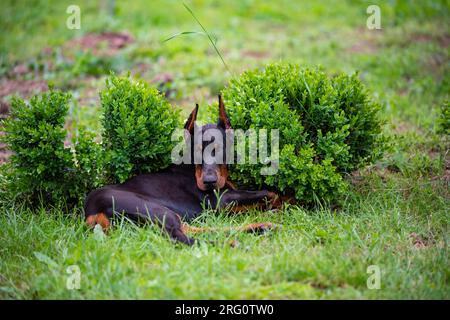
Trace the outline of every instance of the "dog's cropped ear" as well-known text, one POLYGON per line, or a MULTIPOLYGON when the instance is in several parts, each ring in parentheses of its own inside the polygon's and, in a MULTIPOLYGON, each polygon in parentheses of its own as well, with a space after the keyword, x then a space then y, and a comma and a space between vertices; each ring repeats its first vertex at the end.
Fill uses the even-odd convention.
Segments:
POLYGON ((219 94, 218 98, 219 100, 219 113, 218 126, 223 128, 226 129, 231 129, 231 124, 227 115, 225 109, 224 103, 221 95, 219 94))
POLYGON ((193 134, 198 111, 199 106, 197 103, 196 106, 189 116, 186 123, 184 127, 189 133, 193 134))

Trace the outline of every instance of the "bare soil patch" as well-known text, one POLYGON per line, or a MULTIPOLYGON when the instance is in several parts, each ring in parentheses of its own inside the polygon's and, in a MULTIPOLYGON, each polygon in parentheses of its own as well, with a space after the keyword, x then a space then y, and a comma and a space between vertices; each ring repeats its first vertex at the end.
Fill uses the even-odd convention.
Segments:
MULTIPOLYGON (((48 90, 48 86, 46 81, 38 79, 31 80, 11 79, 2 79, 0 82, 0 99, 11 95, 16 94, 24 98, 27 98, 36 93, 42 92, 48 90)), ((4 104, 7 102, 1 102, 4 104)))
POLYGON ((365 54, 373 54, 377 52, 379 48, 378 43, 378 39, 382 34, 382 30, 369 30, 365 28, 358 28, 355 32, 350 35, 351 39, 354 39, 354 41, 350 41, 351 45, 345 50, 350 53, 365 54))
POLYGON ((64 45, 66 50, 75 48, 84 51, 91 51, 94 55, 103 56, 110 56, 116 54, 118 50, 119 50, 134 42, 134 38, 130 34, 126 32, 105 32, 98 34, 88 34, 82 37, 71 40, 64 45))

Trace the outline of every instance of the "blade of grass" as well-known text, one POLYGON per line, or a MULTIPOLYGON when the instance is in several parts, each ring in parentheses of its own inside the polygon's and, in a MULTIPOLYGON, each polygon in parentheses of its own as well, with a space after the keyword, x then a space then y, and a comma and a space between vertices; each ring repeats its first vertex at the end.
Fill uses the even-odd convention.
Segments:
POLYGON ((205 35, 207 36, 214 49, 216 53, 219 57, 226 70, 230 73, 229 74, 233 76, 233 74, 228 66, 225 61, 222 55, 216 45, 217 41, 217 37, 216 37, 208 32, 207 30, 201 23, 190 8, 184 2, 183 5, 186 9, 191 15, 202 29, 205 32, 188 31, 182 32, 175 34, 163 41, 164 42, 166 42, 175 38, 182 35, 196 34, 205 35))
POLYGON ((228 72, 232 75, 232 73, 229 68, 225 61, 224 61, 223 57, 215 44, 210 34, 206 29, 201 23, 190 8, 184 2, 183 5, 188 11, 196 21, 206 34, 211 43, 214 48, 214 49, 220 58, 224 66, 228 72))
POLYGON ((175 34, 164 40, 163 39, 163 43, 171 40, 178 37, 183 35, 196 34, 207 36, 204 32, 192 31, 183 31, 185 32, 180 32, 175 34))

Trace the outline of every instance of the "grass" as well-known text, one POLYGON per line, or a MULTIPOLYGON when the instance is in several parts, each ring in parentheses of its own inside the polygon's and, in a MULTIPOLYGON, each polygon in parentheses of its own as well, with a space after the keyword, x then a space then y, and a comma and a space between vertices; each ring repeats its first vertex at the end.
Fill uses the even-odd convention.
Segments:
MULTIPOLYGON (((192 248, 172 244, 157 227, 150 226, 142 228, 121 221, 108 236, 86 230, 79 216, 63 216, 56 211, 51 214, 42 211, 35 213, 10 210, 0 218, 2 249, 2 260, 0 266, 3 275, 1 292, 4 297, 29 298, 94 298, 201 299, 222 298, 235 299, 360 298, 448 298, 448 253, 446 249, 448 226, 445 217, 448 206, 432 188, 425 188, 418 183, 412 191, 412 199, 405 202, 403 192, 395 180, 390 180, 390 192, 368 192, 348 201, 348 208, 337 213, 326 210, 308 211, 295 207, 289 207, 279 213, 253 212, 239 216, 215 215, 207 211, 195 225, 220 226, 239 225, 253 221, 272 221, 283 225, 282 230, 259 236, 243 234, 227 234, 219 232, 200 236, 204 240, 216 240, 218 245, 201 244, 192 248), (81 290, 67 290, 65 286, 68 275, 65 270, 71 265, 78 265, 81 271, 81 290), (381 290, 367 289, 367 267, 375 264, 381 268, 381 290), (430 197, 435 198, 434 208, 422 207, 433 212, 432 216, 416 208, 418 198, 428 201, 430 197), (424 241, 424 248, 414 245, 413 233, 424 241), (225 244, 230 239, 237 239, 240 243, 236 249, 225 244), (46 256, 37 260, 37 253, 46 256)), ((383 184, 375 174, 371 185, 383 184)))
MULTIPOLYGON (((283 225, 282 229, 262 236, 217 232, 198 236, 204 240, 217 240, 217 245, 203 243, 191 248, 172 244, 158 228, 151 226, 140 228, 126 222, 119 222, 107 236, 85 229, 79 210, 65 216, 59 209, 29 211, 0 200, 0 298, 45 299, 131 298, 166 299, 226 298, 285 299, 315 298, 360 299, 450 299, 448 250, 450 201, 448 173, 449 161, 449 137, 437 134, 435 122, 442 104, 450 93, 448 33, 449 6, 447 1, 398 1, 381 4, 382 31, 370 31, 365 28, 367 1, 355 1, 258 3, 250 1, 211 2, 189 1, 188 5, 209 32, 218 36, 217 46, 233 74, 274 61, 283 60, 309 65, 321 64, 328 72, 360 70, 360 77, 383 105, 387 132, 391 137, 391 147, 381 161, 350 176, 352 187, 342 207, 335 211, 326 208, 309 210, 291 205, 279 212, 256 212, 235 216, 206 212, 194 224, 198 226, 237 226, 248 222, 271 221, 283 225), (73 290, 66 289, 67 267, 78 265, 81 272, 81 289, 73 290), (367 267, 378 265, 381 271, 381 290, 369 290, 367 267), (233 249, 225 244, 228 239, 237 239, 241 245, 233 249)), ((97 57, 83 53, 71 53, 74 60, 60 61, 57 56, 49 58, 57 67, 52 70, 18 75, 19 79, 44 79, 74 94, 77 100, 71 108, 70 129, 75 132, 79 126, 87 126, 97 132, 99 127, 99 106, 97 94, 111 66, 118 74, 130 70, 148 81, 161 74, 169 73, 174 80, 162 88, 171 92, 169 98, 187 114, 197 101, 202 106, 215 100, 216 95, 230 77, 205 36, 187 35, 164 42, 171 35, 185 31, 202 31, 180 2, 151 1, 118 2, 114 17, 106 16, 99 5, 86 1, 79 1, 82 12, 82 30, 76 31, 65 29, 65 10, 70 1, 45 2, 11 1, 3 4, 0 19, 3 30, 0 43, 0 78, 8 78, 2 71, 20 63, 36 65, 47 62, 38 56, 44 46, 60 47, 71 38, 92 32, 129 30, 136 41, 112 57, 97 57), (148 70, 136 68, 141 64, 149 65, 148 70)))

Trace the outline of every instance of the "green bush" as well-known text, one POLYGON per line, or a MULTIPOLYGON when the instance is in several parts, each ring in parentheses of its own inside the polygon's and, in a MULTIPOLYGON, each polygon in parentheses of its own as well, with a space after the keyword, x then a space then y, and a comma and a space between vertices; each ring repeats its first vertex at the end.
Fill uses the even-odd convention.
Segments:
POLYGON ((350 76, 342 74, 330 78, 319 68, 308 69, 292 64, 271 64, 264 69, 244 72, 239 78, 233 79, 223 93, 226 108, 233 128, 246 130, 252 128, 279 129, 280 145, 280 159, 279 170, 276 175, 261 176, 260 170, 264 165, 231 165, 231 179, 242 185, 255 187, 268 186, 287 194, 295 195, 298 200, 304 203, 312 203, 318 200, 333 201, 348 188, 343 176, 347 173, 369 163, 373 162, 381 156, 384 142, 381 133, 382 122, 379 117, 380 106, 369 98, 368 92, 358 78, 357 74, 350 76))
POLYGON ((151 88, 145 83, 131 80, 129 77, 121 78, 113 76, 107 80, 107 88, 101 92, 103 111, 103 144, 95 143, 95 135, 82 129, 72 142, 73 148, 65 147, 64 143, 68 133, 64 127, 71 95, 52 90, 39 96, 34 96, 28 105, 23 99, 13 99, 11 117, 4 121, 5 141, 13 152, 10 163, 1 167, 0 179, 5 183, 8 195, 2 194, 2 201, 6 198, 24 201, 28 205, 34 206, 41 203, 47 206, 55 206, 63 204, 70 206, 80 204, 88 192, 108 182, 121 182, 136 174, 156 171, 166 167, 171 163, 170 155, 175 142, 171 142, 171 134, 175 128, 182 128, 178 111, 173 108, 156 89, 151 88))
POLYGON ((134 175, 147 172, 155 172, 168 166, 171 162, 171 151, 174 145, 170 138, 174 129, 182 127, 178 110, 174 109, 164 97, 156 89, 152 88, 145 82, 132 80, 128 77, 111 76, 106 83, 106 87, 100 94, 103 111, 102 123, 103 127, 103 145, 107 159, 106 171, 110 182, 122 182, 134 175))
POLYGON ((11 116, 4 121, 3 126, 6 133, 3 139, 13 152, 10 163, 2 168, 4 181, 6 181, 10 200, 24 201, 28 205, 37 205, 52 206, 64 204, 70 206, 79 202, 90 189, 97 186, 99 169, 93 170, 97 165, 91 161, 97 156, 91 152, 96 148, 93 139, 85 135, 79 137, 75 149, 80 153, 76 154, 69 148, 65 147, 64 142, 68 132, 64 128, 65 118, 67 114, 70 95, 52 90, 49 92, 32 98, 28 105, 24 100, 17 98, 13 99, 11 109, 11 116))
POLYGON ((105 184, 104 170, 105 162, 102 146, 98 143, 95 142, 95 135, 91 132, 81 129, 77 137, 73 142, 75 154, 75 158, 76 176, 74 177, 75 181, 73 192, 79 199, 84 200, 85 195, 90 191, 105 184))

